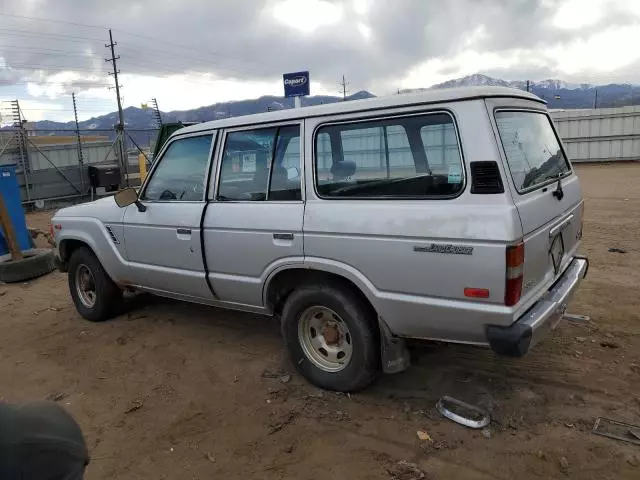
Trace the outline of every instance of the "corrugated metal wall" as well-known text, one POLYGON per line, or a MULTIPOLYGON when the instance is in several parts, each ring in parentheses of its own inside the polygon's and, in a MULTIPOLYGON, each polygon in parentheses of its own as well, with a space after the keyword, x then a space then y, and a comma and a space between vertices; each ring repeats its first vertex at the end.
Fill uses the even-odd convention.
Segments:
POLYGON ((567 151, 568 156, 572 162, 624 161, 640 161, 640 105, 616 108, 552 111, 551 114, 567 151))
MULTIPOLYGON (((29 153, 30 157, 30 164, 32 171, 53 168, 52 164, 44 157, 46 156, 58 168, 78 165, 78 150, 75 144, 60 145, 38 145, 38 149, 31 148, 29 153)), ((104 162, 110 159, 109 155, 112 145, 112 141, 98 142, 84 143, 82 148, 84 163, 89 164, 104 162)))

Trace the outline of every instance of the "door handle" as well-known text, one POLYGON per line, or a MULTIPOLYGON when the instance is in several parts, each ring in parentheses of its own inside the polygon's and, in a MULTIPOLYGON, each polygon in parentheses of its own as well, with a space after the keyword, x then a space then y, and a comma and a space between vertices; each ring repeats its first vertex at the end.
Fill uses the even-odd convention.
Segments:
POLYGON ((175 231, 177 231, 177 234, 182 235, 190 235, 192 231, 190 230, 192 229, 183 228, 179 228, 175 231))
POLYGON ((276 240, 286 240, 290 241, 294 239, 294 234, 292 233, 273 233, 273 239, 276 240))

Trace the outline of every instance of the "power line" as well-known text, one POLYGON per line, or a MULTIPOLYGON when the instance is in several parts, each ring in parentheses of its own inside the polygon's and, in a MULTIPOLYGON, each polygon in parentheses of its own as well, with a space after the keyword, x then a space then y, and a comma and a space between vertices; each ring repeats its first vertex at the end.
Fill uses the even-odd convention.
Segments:
MULTIPOLYGON (((215 67, 220 70, 244 74, 251 73, 261 73, 264 71, 264 67, 252 69, 245 69, 234 66, 229 66, 218 63, 214 63, 210 60, 204 58, 191 56, 183 53, 173 53, 165 51, 143 47, 140 48, 145 48, 144 53, 154 53, 155 58, 163 56, 167 57, 176 58, 184 62, 190 60, 205 64, 211 67, 215 67)), ((130 50, 137 53, 140 51, 125 46, 120 49, 130 50)), ((183 68, 192 68, 190 66, 183 68)), ((157 61, 153 63, 159 64, 157 61)), ((212 68, 210 69, 214 70, 216 69, 212 68)))
MULTIPOLYGON (((161 39, 139 34, 122 29, 112 29, 121 33, 156 43, 161 43, 176 48, 182 48, 191 51, 199 51, 210 56, 214 56, 237 60, 246 63, 252 63, 264 66, 270 66, 272 65, 265 62, 253 61, 248 61, 238 57, 210 51, 199 48, 193 45, 186 45, 168 41, 161 39)), ((0 16, 4 16, 29 20, 72 25, 91 28, 105 29, 107 27, 81 23, 65 21, 18 15, 1 13, 0 16)))
POLYGON ((78 36, 74 35, 68 35, 56 33, 48 32, 36 32, 28 30, 24 30, 7 28, 0 27, 0 32, 8 32, 9 35, 24 36, 39 36, 56 38, 67 39, 88 40, 90 41, 99 42, 99 39, 91 37, 78 36))
POLYGON ((102 69, 69 66, 57 65, 31 64, 11 64, 4 68, 0 68, 0 71, 13 69, 16 70, 41 70, 64 71, 73 71, 92 72, 96 72, 96 76, 103 75, 105 71, 101 70, 102 69))
POLYGON ((106 30, 108 27, 73 22, 58 20, 49 19, 37 17, 33 17, 20 15, 4 13, 0 13, 0 16, 15 18, 46 22, 63 24, 93 28, 97 28, 106 30))
POLYGON ((239 60, 240 62, 254 64, 262 66, 267 66, 271 67, 272 65, 265 62, 256 61, 254 60, 250 61, 237 57, 225 54, 223 54, 202 49, 192 45, 187 45, 171 42, 157 38, 150 37, 143 35, 119 29, 114 29, 131 36, 132 36, 156 43, 161 43, 176 48, 182 48, 191 51, 195 51, 203 53, 209 56, 212 56, 226 58, 233 60, 239 60))
POLYGON ((48 54, 53 53, 60 53, 59 57, 60 56, 88 56, 87 52, 79 53, 70 53, 69 50, 57 49, 53 49, 37 47, 23 46, 22 45, 18 46, 14 44, 0 44, 0 48, 8 48, 11 52, 15 51, 25 53, 44 53, 48 54))
POLYGON ((34 84, 42 86, 58 86, 71 85, 79 87, 96 88, 107 88, 112 85, 106 84, 100 84, 85 82, 65 81, 67 82, 57 81, 31 80, 19 80, 17 81, 13 81, 9 84, 5 85, 0 84, 0 88, 5 87, 10 87, 16 85, 25 85, 34 84))

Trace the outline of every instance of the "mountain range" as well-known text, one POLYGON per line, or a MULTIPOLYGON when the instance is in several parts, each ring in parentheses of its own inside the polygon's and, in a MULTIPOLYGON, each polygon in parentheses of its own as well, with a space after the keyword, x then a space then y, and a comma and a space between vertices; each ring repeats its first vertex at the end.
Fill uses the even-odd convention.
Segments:
MULTIPOLYGON (((432 89, 471 86, 493 85, 524 89, 528 86, 530 91, 546 101, 551 109, 593 108, 596 103, 598 108, 640 104, 640 85, 622 84, 595 85, 585 84, 573 84, 554 79, 528 82, 524 81, 507 81, 480 74, 474 74, 462 78, 451 80, 432 86, 427 89, 413 89, 401 90, 399 94, 432 89)), ((163 123, 176 122, 200 122, 233 116, 237 116, 282 109, 293 108, 293 99, 276 96, 265 96, 255 99, 219 103, 190 110, 161 112, 163 123)), ((133 107, 129 107, 124 110, 125 123, 130 130, 154 128, 154 123, 152 110, 133 107)), ((100 133, 104 135, 113 130, 113 126, 117 123, 117 111, 108 114, 79 122, 80 130, 105 131, 100 133)), ((34 129, 55 131, 75 128, 74 122, 56 122, 44 120, 32 123, 34 129)), ((326 96, 310 96, 302 99, 303 105, 314 105, 341 101, 342 97, 326 96)), ((346 98, 348 100, 375 97, 371 92, 360 91, 346 98)))

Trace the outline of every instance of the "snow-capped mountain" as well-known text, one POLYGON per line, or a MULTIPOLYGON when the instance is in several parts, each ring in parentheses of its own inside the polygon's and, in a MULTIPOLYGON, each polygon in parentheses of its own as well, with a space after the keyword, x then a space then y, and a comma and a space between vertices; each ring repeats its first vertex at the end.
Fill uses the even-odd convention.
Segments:
MULTIPOLYGON (((526 88, 526 80, 507 81, 487 76, 482 74, 477 73, 460 78, 451 80, 435 85, 429 88, 446 88, 470 86, 501 86, 522 89, 526 88)), ((593 85, 587 84, 575 84, 556 79, 549 79, 540 81, 530 81, 530 88, 536 87, 540 89, 557 90, 565 89, 567 90, 588 89, 593 87, 593 85)))
MULTIPOLYGON (((546 101, 551 109, 591 108, 595 107, 600 108, 640 104, 640 85, 621 84, 596 85, 571 83, 556 79, 548 79, 546 80, 529 82, 529 91, 546 101)), ((523 90, 527 89, 527 80, 508 81, 477 73, 460 78, 454 79, 426 88, 408 89, 399 91, 399 93, 408 93, 417 92, 434 89, 475 86, 498 86, 515 88, 523 90)))

